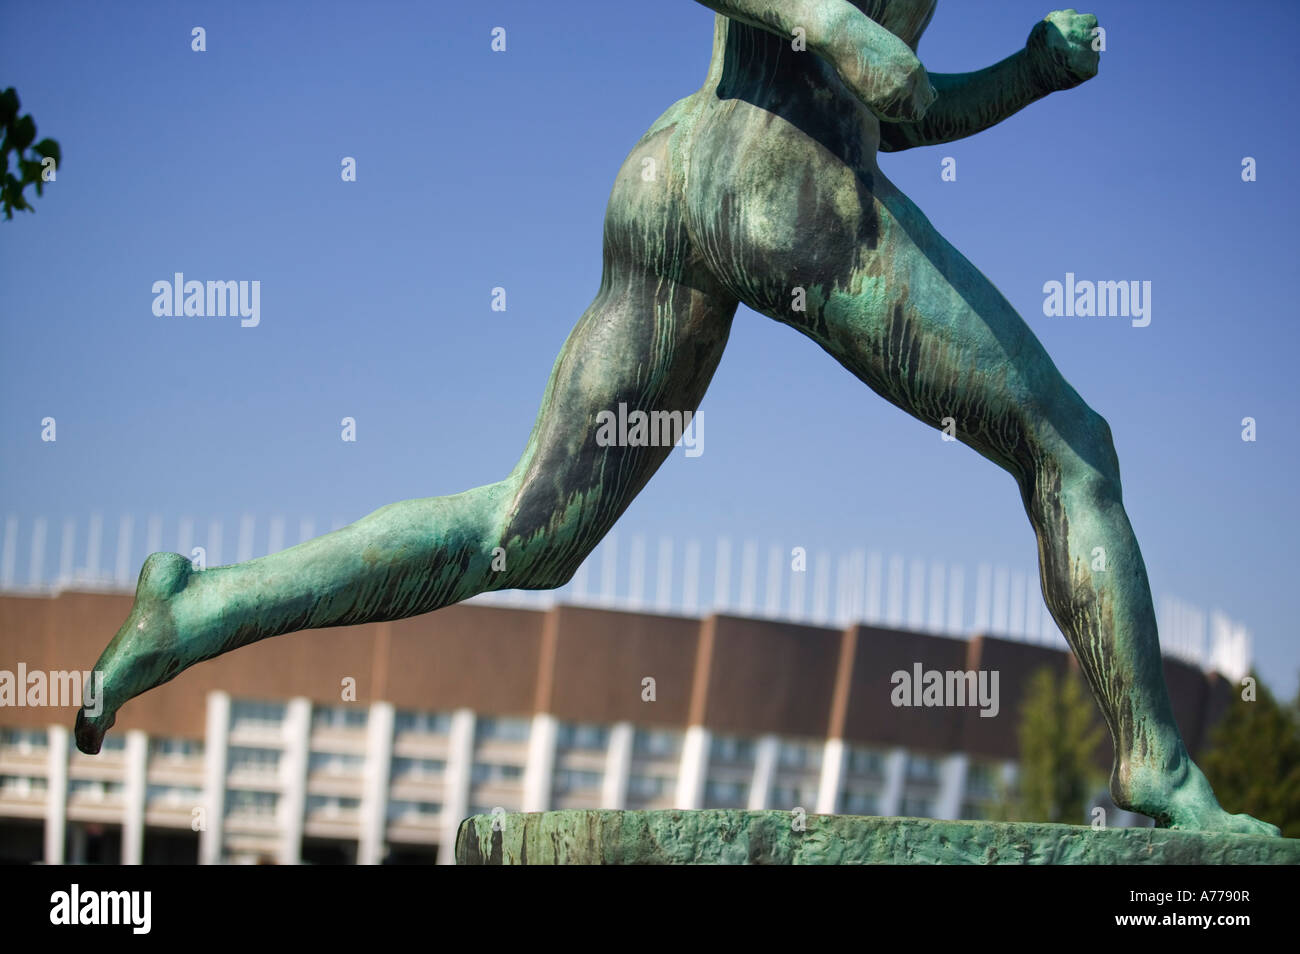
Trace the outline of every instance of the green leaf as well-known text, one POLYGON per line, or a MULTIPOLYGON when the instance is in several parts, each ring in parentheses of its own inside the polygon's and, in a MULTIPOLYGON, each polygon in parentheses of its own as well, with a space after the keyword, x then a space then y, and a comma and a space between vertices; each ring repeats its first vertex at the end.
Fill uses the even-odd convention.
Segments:
POLYGON ((14 124, 12 132, 14 147, 20 151, 27 148, 35 138, 36 128, 35 122, 29 114, 18 119, 14 124))
POLYGON ((50 138, 45 138, 36 143, 32 147, 33 151, 46 158, 54 158, 57 163, 61 162, 61 153, 59 145, 56 141, 50 138))
POLYGON ((14 88, 10 87, 0 94, 0 125, 7 127, 16 118, 19 108, 19 100, 14 88))

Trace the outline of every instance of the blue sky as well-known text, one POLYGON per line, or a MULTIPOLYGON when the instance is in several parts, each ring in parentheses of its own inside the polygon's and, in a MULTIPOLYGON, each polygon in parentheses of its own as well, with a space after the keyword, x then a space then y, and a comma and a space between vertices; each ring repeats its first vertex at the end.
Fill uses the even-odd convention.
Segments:
MULTIPOLYGON (((65 161, 36 211, 0 224, 0 513, 20 518, 134 514, 356 518, 393 500, 455 492, 504 477, 524 446, 553 358, 599 284, 601 219, 615 172, 640 135, 669 104, 699 88, 709 60, 713 12, 689 0, 650 5, 568 0, 560 3, 4 4, 0 86, 15 85, 40 134, 60 140, 65 161), (262 324, 155 318, 151 285, 179 270, 194 279, 259 279, 262 324), (340 181, 341 157, 357 157, 358 182, 340 181), (40 441, 42 417, 57 418, 58 442, 40 441), (507 28, 507 52, 489 50, 492 27, 507 28), (190 51, 191 27, 207 29, 207 52, 190 51), (357 419, 358 441, 339 440, 342 417, 357 419), (507 288, 508 311, 491 311, 490 289, 507 288)), ((1297 7, 1289 2, 1253 2, 1225 17, 1223 5, 1101 0, 1091 8, 1109 32, 1100 76, 968 141, 881 157, 882 166, 1018 308, 1071 383, 1113 426, 1126 498, 1156 592, 1177 595, 1247 623, 1265 679, 1289 695, 1298 681, 1297 486, 1294 265, 1297 7), (1152 281, 1152 323, 1043 317, 1043 284, 1069 272, 1086 279, 1152 281), (1242 157, 1257 158, 1258 182, 1241 181, 1242 157), (940 181, 942 157, 958 160, 957 182, 940 181), (1257 419, 1258 441, 1240 440, 1244 416, 1257 419)), ((964 446, 950 444, 873 394, 801 336, 742 308, 705 404, 706 450, 698 459, 675 454, 624 517, 619 534, 749 538, 841 550, 858 546, 955 561, 1032 566, 1035 544, 1012 479, 964 446)), ((1012 0, 975 4, 943 0, 919 51, 933 73, 981 68, 1017 50, 1048 5, 1012 0)))

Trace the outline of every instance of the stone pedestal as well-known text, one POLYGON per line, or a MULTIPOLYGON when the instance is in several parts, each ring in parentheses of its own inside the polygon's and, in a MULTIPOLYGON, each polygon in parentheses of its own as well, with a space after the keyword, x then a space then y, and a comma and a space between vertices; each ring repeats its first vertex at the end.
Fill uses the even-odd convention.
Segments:
POLYGON ((457 864, 1081 864, 1085 865, 1146 864, 1300 864, 1300 840, 1142 828, 1098 830, 1083 826, 838 815, 807 815, 800 826, 791 812, 730 810, 664 811, 571 810, 474 816, 461 823, 454 852, 457 864))

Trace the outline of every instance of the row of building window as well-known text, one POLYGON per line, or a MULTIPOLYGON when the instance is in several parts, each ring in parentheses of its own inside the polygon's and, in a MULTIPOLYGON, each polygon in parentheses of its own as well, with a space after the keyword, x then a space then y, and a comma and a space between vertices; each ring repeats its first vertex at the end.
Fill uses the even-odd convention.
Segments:
MULTIPOLYGON (((94 780, 74 779, 69 781, 68 790, 70 797, 93 801, 102 801, 122 798, 125 788, 124 783, 108 780, 94 780)), ((192 786, 176 786, 148 785, 146 798, 150 805, 164 806, 186 806, 199 804, 202 798, 202 790, 192 786)), ((2 775, 0 779, 0 793, 17 798, 25 798, 48 792, 48 779, 37 776, 2 775)))
MULTIPOLYGON (((228 769, 232 774, 275 775, 279 770, 282 753, 277 749, 232 745, 228 752, 228 769)), ((311 752, 308 770, 313 774, 356 776, 364 770, 365 757, 351 753, 311 752)), ((392 760, 392 778, 436 779, 445 775, 445 759, 397 757, 392 760)), ((473 769, 473 782, 516 781, 523 773, 523 765, 476 763, 473 769)), ((851 750, 846 768, 849 775, 880 776, 883 771, 883 760, 879 753, 862 750, 851 750)), ((995 794, 994 771, 991 766, 975 763, 968 770, 966 789, 973 795, 989 797, 995 794)), ((909 781, 938 783, 940 773, 938 760, 912 756, 907 761, 906 775, 909 781)), ((184 744, 184 740, 159 739, 152 747, 157 754, 170 758, 192 758, 200 748, 195 744, 184 744)), ((811 769, 807 755, 810 745, 790 744, 780 750, 789 756, 779 760, 780 767, 811 769)), ((43 743, 45 733, 27 733, 15 739, 18 730, 9 730, 3 745, 21 750, 39 748, 43 743)), ((569 772, 572 782, 560 783, 561 789, 593 787, 586 776, 597 775, 591 772, 569 772)), ((738 749, 725 747, 715 755, 716 762, 724 764, 743 764, 745 759, 735 755, 738 749)), ((734 800, 732 795, 719 795, 719 802, 734 800)), ((717 782, 721 786, 733 783, 717 782)))
POLYGON ((46 778, 21 775, 0 775, 0 797, 4 797, 24 800, 44 793, 49 786, 46 778))
POLYGON ((274 749, 231 746, 228 750, 228 771, 233 774, 271 775, 278 772, 281 752, 274 749))
POLYGON ((328 816, 353 815, 360 811, 360 799, 355 797, 337 796, 309 795, 307 799, 306 809, 309 816, 317 816, 324 815, 328 816))
POLYGON ((633 740, 633 754, 640 757, 665 759, 679 757, 683 735, 679 732, 668 730, 646 729, 635 729, 633 740))
POLYGON ((31 754, 38 751, 43 752, 47 747, 47 733, 43 730, 22 729, 14 728, 0 728, 0 749, 12 751, 22 755, 31 754))
POLYGON ((394 800, 389 802, 388 809, 388 818, 393 821, 413 821, 435 819, 442 813, 442 806, 439 802, 425 801, 394 800))
MULTIPOLYGON (((600 752, 608 748, 609 730, 605 725, 561 722, 557 731, 557 749, 600 752)), ((283 703, 239 700, 232 704, 232 726, 281 727, 287 709, 283 703)), ((487 716, 476 719, 475 734, 478 740, 527 742, 532 723, 524 718, 487 716)), ((752 765, 757 757, 755 739, 718 734, 711 740, 710 761, 722 765, 752 765)), ((682 733, 670 730, 638 729, 634 732, 633 753, 642 757, 672 757, 680 754, 682 733)), ((814 771, 821 768, 822 743, 786 740, 780 743, 777 761, 781 768, 814 771)), ((447 735, 450 729, 450 714, 401 710, 396 716, 396 732, 447 735)), ((365 728, 368 712, 365 707, 314 706, 312 724, 318 727, 365 728)), ((0 728, 0 749, 26 754, 41 751, 48 747, 45 730, 0 728)), ((273 772, 278 758, 276 750, 233 746, 230 751, 230 766, 242 771, 273 772)), ((202 757, 203 742, 189 739, 155 738, 150 740, 150 755, 163 758, 182 760, 202 757)), ((883 754, 876 750, 854 747, 847 752, 846 773, 855 776, 883 776, 884 770, 883 754)), ((314 753, 315 770, 339 774, 360 769, 361 757, 341 754, 314 753)), ((907 759, 906 776, 911 781, 938 781, 940 772, 937 759, 912 755, 907 759)), ((976 763, 970 767, 968 786, 982 794, 992 794, 996 788, 991 767, 976 763)), ((122 734, 107 736, 103 751, 120 751, 125 747, 122 734)), ((440 774, 440 768, 424 774, 440 774)))
POLYGON ((497 717, 489 716, 475 719, 475 741, 527 742, 531 733, 531 721, 527 719, 508 717, 497 717))
POLYGON ((662 798, 671 794, 674 790, 676 779, 672 777, 649 775, 634 773, 629 775, 627 791, 629 797, 648 801, 662 798))
POLYGON ((471 773, 471 779, 474 784, 484 784, 519 781, 524 773, 524 765, 510 764, 474 762, 471 773))
POLYGON ((314 706, 312 713, 312 724, 315 729, 364 729, 368 722, 368 709, 364 707, 342 707, 314 706))
POLYGON ((283 703, 248 700, 237 700, 231 705, 230 721, 232 730, 247 728, 259 730, 278 729, 284 722, 286 707, 283 703))
POLYGON ((395 732, 399 734, 422 734, 444 736, 450 734, 451 720, 450 715, 445 713, 422 712, 403 710, 396 713, 394 721, 395 732))
POLYGON ((441 759, 402 757, 393 757, 391 764, 391 774, 394 779, 413 780, 427 779, 431 780, 443 777, 446 769, 446 761, 441 759))
POLYGON ((240 815, 269 818, 274 816, 278 805, 278 798, 277 793, 236 789, 226 792, 226 814, 231 815, 240 815))
POLYGON ((353 776, 361 774, 365 765, 365 756, 356 754, 332 752, 312 752, 309 757, 309 773, 314 774, 353 776))
POLYGON ((173 738, 151 738, 149 742, 149 750, 152 757, 168 760, 188 760, 202 757, 204 749, 203 743, 197 740, 173 738))
MULTIPOLYGON (((234 788, 227 793, 226 810, 228 815, 273 819, 280 800, 276 793, 234 788)), ((706 785, 705 806, 712 808, 742 808, 746 805, 750 786, 744 783, 710 779, 706 785)), ((151 807, 186 808, 201 804, 202 792, 198 787, 149 785, 147 799, 151 807)), ((125 790, 121 782, 76 779, 69 781, 69 800, 100 802, 120 800, 125 790)), ((354 816, 360 809, 360 799, 355 797, 309 794, 306 807, 309 816, 354 816)), ((0 775, 0 796, 22 799, 43 795, 48 789, 46 778, 14 775, 0 775)), ((630 775, 628 789, 629 797, 651 800, 666 797, 676 781, 668 776, 630 775)), ((776 807, 812 807, 818 794, 813 786, 779 785, 773 787, 768 803, 776 807)), ((563 770, 556 773, 554 790, 557 794, 598 790, 602 781, 601 773, 563 770)), ((442 811, 442 803, 394 799, 388 803, 389 820, 434 818, 442 811)), ((880 805, 877 793, 851 790, 841 794, 838 811, 846 814, 877 815, 880 805)), ((932 798, 906 794, 900 802, 899 815, 930 818, 936 806, 932 798)), ((986 804, 970 797, 962 805, 961 817, 977 818, 985 814, 986 804)), ((472 809, 472 813, 489 813, 493 807, 472 809)))
MULTIPOLYGON (((229 773, 268 777, 280 772, 282 750, 236 744, 228 750, 229 773)), ((605 725, 563 722, 557 728, 556 750, 601 753, 609 748, 610 729, 605 725)), ((643 761, 677 758, 681 753, 682 732, 643 728, 633 730, 633 755, 643 761)), ((757 740, 733 735, 714 735, 710 744, 710 764, 720 767, 752 768, 757 756, 757 740)), ((776 752, 778 769, 812 774, 819 771, 824 747, 821 741, 781 740, 776 752)), ((240 700, 232 704, 231 727, 279 728, 287 710, 284 703, 240 700)), ((475 739, 524 743, 532 733, 530 719, 486 716, 475 719, 475 739)), ((363 754, 313 751, 308 758, 310 774, 356 777, 365 770, 363 754)), ((394 756, 390 780, 438 780, 446 774, 445 759, 394 756)), ((311 720, 316 728, 364 729, 369 711, 365 707, 314 706, 311 720)), ((741 807, 747 802, 749 786, 743 779, 711 778, 706 783, 705 804, 711 807, 741 807)), ((396 733, 449 734, 450 714, 401 710, 396 715, 396 733)), ((851 747, 846 754, 846 778, 882 779, 885 773, 885 753, 865 747, 851 747)), ((635 772, 635 766, 628 783, 628 798, 648 802, 666 798, 675 787, 675 777, 635 772)), ((599 771, 558 768, 553 779, 554 794, 598 792, 604 776, 599 771)), ((517 783, 524 775, 524 765, 476 761, 471 772, 473 785, 517 783)), ((183 761, 202 757, 203 743, 197 740, 156 738, 148 742, 152 758, 183 761)), ((42 730, 0 728, 0 749, 35 754, 48 748, 47 734, 42 730)), ((971 763, 964 788, 970 805, 996 795, 996 769, 988 764, 971 763)), ((794 783, 777 779, 770 801, 778 806, 812 803, 817 795, 812 782, 794 783)), ((928 756, 908 755, 904 774, 909 783, 938 785, 941 773, 940 760, 928 756)), ((879 805, 875 794, 852 789, 841 796, 841 811, 872 815, 879 805)), ((150 786, 149 800, 180 804, 197 799, 196 789, 150 786)), ((274 793, 260 793, 260 801, 247 792, 231 803, 233 811, 256 814, 274 811, 265 806, 274 793)), ((69 791, 78 797, 111 798, 111 784, 73 779, 69 791)), ((10 794, 35 791, 45 780, 6 775, 0 787, 10 794)), ((903 814, 927 814, 934 801, 928 797, 904 798, 903 814)), ((104 748, 122 750, 123 736, 109 737, 104 748)))
POLYGON ((553 791, 558 794, 589 791, 600 791, 603 779, 603 774, 599 772, 565 769, 561 769, 554 772, 553 791))
POLYGON ((151 806, 172 808, 191 807, 199 806, 203 799, 203 794, 200 788, 192 786, 177 786, 149 785, 147 791, 147 800, 151 806))
POLYGON ((556 744, 558 749, 578 751, 605 751, 609 744, 609 730, 606 726, 591 724, 560 723, 557 730, 556 744))

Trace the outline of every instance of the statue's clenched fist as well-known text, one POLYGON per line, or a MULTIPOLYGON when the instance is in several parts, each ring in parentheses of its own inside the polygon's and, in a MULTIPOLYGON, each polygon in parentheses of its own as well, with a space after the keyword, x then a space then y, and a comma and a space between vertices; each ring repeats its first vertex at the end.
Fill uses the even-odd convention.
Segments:
POLYGON ((1049 90, 1063 90, 1079 85, 1097 74, 1101 54, 1094 48, 1097 18, 1090 14, 1079 14, 1073 9, 1052 12, 1033 28, 1027 42, 1027 50, 1041 83, 1049 90))

